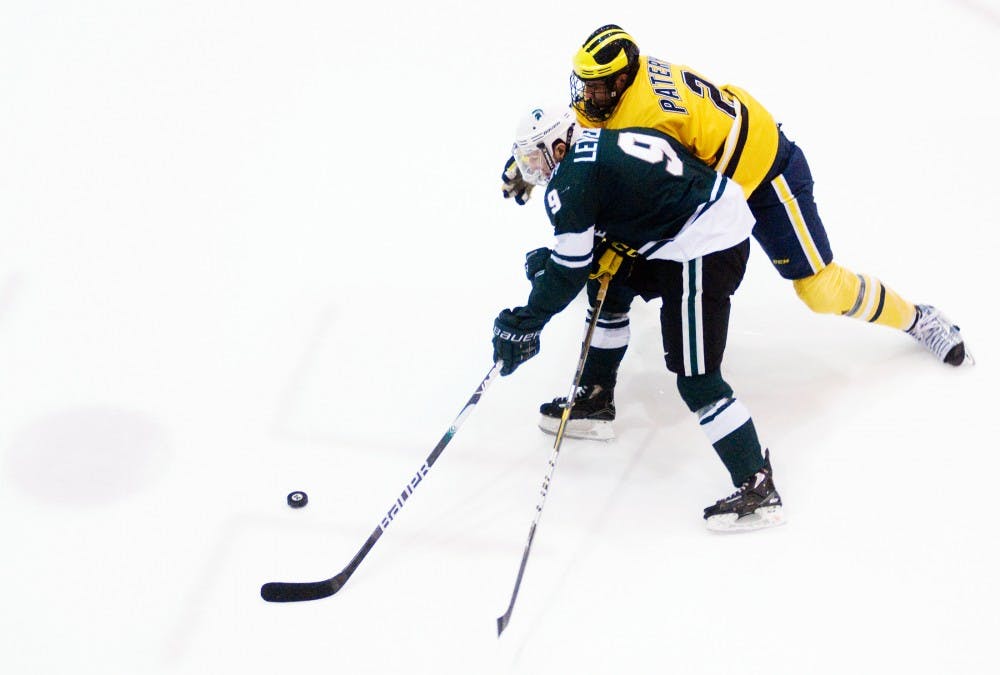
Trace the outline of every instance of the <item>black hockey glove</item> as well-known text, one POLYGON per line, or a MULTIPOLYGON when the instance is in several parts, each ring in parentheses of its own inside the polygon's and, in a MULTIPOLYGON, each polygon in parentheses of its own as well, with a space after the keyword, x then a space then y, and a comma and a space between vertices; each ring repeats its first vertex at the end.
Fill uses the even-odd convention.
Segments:
POLYGON ((536 355, 540 349, 540 330, 526 330, 521 326, 522 320, 518 318, 511 309, 503 309, 495 320, 493 331, 494 362, 504 361, 500 373, 503 377, 512 374, 518 366, 536 355))
POLYGON ((526 181, 524 179, 516 163, 515 157, 511 156, 507 161, 502 172, 503 192, 503 196, 505 199, 513 197, 515 201, 518 205, 524 205, 530 197, 530 194, 534 186, 526 181))
POLYGON ((532 250, 526 254, 525 265, 525 272, 528 280, 533 283, 544 271, 547 263, 551 255, 551 249, 544 247, 532 250))
POLYGON ((590 278, 595 279, 607 274, 620 280, 626 280, 631 273, 635 263, 639 258, 639 252, 625 244, 604 238, 595 246, 593 254, 593 261, 590 278))

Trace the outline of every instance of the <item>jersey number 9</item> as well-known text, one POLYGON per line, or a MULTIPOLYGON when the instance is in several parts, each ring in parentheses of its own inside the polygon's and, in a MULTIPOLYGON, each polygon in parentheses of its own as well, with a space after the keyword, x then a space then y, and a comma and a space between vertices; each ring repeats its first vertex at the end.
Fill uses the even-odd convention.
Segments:
POLYGON ((683 164, 676 152, 665 138, 632 132, 624 132, 619 135, 618 145, 625 153, 652 164, 664 162, 666 171, 672 175, 680 177, 683 173, 683 164))
POLYGON ((546 195, 546 199, 549 211, 553 216, 561 209, 561 202, 557 190, 550 190, 546 195))

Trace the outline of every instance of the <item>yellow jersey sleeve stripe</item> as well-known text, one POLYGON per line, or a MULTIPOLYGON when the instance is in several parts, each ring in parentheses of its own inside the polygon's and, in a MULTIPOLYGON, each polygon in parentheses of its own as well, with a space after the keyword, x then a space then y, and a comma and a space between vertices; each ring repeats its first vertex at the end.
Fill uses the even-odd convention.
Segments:
POLYGON ((730 128, 729 134, 717 154, 718 159, 715 165, 716 170, 729 178, 733 178, 740 161, 747 139, 749 131, 749 111, 746 105, 737 100, 738 105, 736 107, 737 115, 730 128))

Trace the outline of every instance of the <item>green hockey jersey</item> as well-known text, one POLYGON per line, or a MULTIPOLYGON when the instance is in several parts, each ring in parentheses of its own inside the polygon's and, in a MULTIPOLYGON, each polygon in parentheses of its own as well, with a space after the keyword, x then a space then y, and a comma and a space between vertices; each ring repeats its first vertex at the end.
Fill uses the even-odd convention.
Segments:
POLYGON ((737 245, 749 237, 754 221, 739 185, 707 166, 667 134, 644 127, 617 130, 577 129, 577 135, 567 156, 557 166, 544 194, 545 207, 553 227, 556 241, 545 270, 534 285, 526 307, 516 309, 518 316, 538 328, 569 304, 585 285, 589 276, 595 243, 602 237, 636 248, 644 259, 686 261, 737 245))

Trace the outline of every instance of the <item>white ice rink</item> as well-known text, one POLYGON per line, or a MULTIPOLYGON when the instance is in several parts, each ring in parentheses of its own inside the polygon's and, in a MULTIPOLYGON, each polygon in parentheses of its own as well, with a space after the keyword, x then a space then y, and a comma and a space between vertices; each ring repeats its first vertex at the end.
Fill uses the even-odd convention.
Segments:
POLYGON ((317 0, 9 1, 0 6, 0 584, 0 671, 12 675, 249 675, 281 673, 632 675, 995 674, 999 598, 997 288, 1000 6, 988 0, 709 1, 668 3, 388 1, 342 8, 317 0), (772 458, 789 525, 749 535, 715 536, 703 529, 702 508, 732 491, 726 472, 682 403, 662 363, 656 306, 637 304, 617 395, 619 439, 611 444, 564 442, 511 624, 499 641, 494 622, 507 606, 552 445, 535 427, 537 405, 567 390, 584 330, 582 297, 545 329, 540 356, 492 387, 342 592, 314 603, 274 605, 259 599, 262 582, 329 578, 351 560, 490 368, 492 319, 501 308, 524 303, 523 253, 549 242, 550 229, 538 199, 521 208, 501 198, 498 179, 519 114, 535 105, 567 100, 570 57, 590 30, 612 21, 627 28, 646 52, 746 88, 764 103, 806 152, 837 261, 880 278, 910 300, 935 304, 960 325, 978 364, 956 370, 940 364, 902 333, 807 311, 754 243, 747 277, 736 297, 724 373, 751 411, 772 458), (311 503, 299 511, 284 504, 290 490, 306 490, 311 503))

